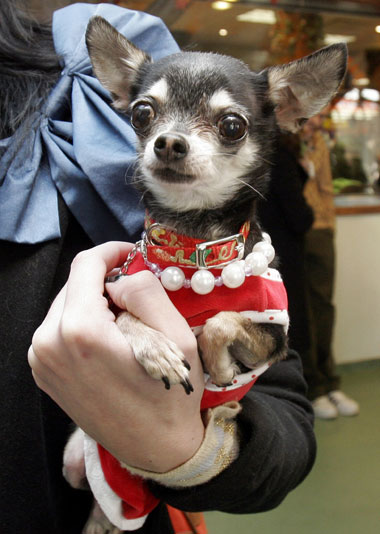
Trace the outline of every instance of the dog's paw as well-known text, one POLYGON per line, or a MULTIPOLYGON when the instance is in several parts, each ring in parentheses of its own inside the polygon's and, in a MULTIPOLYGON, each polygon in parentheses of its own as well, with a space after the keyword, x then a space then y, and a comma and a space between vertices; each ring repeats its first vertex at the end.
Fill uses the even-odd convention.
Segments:
POLYGON ((199 347, 205 371, 209 374, 212 382, 216 385, 222 387, 231 385, 235 376, 239 372, 239 368, 235 361, 232 357, 228 349, 228 344, 223 344, 217 345, 213 344, 209 336, 201 334, 198 338, 199 347))
POLYGON ((153 330, 143 339, 135 339, 132 346, 136 359, 146 370, 149 375, 156 379, 160 379, 164 382, 166 389, 170 389, 170 386, 180 383, 184 388, 187 394, 194 390, 189 381, 189 374, 190 366, 182 353, 175 343, 172 342, 159 332, 153 330))
POLYGON ((228 348, 236 338, 238 330, 240 327, 236 317, 240 314, 233 312, 222 312, 207 320, 202 332, 198 337, 198 342, 204 366, 206 370, 209 374, 213 383, 219 386, 226 386, 231 384, 234 377, 238 372, 239 368, 229 352, 228 348))
POLYGON ((122 532, 120 529, 112 524, 105 515, 96 501, 94 501, 94 505, 91 512, 89 517, 81 534, 121 534, 122 532))
POLYGON ((208 319, 198 339, 204 365, 214 383, 219 386, 228 385, 233 379, 235 375, 241 372, 237 361, 250 370, 264 363, 276 361, 284 357, 286 353, 286 336, 281 325, 256 324, 236 312, 220 312, 212 318, 208 319), (236 350, 238 342, 245 347, 245 350, 236 350))
POLYGON ((118 316, 116 323, 130 344, 137 360, 152 378, 161 380, 164 382, 166 389, 170 389, 171 385, 181 384, 188 395, 192 392, 193 388, 189 380, 189 376, 190 366, 182 352, 175 343, 171 341, 163 334, 149 327, 127 312, 124 312, 118 316))
POLYGON ((85 469, 84 450, 84 432, 78 427, 73 433, 69 439, 64 451, 63 462, 63 476, 72 487, 78 489, 87 489, 87 482, 85 469))

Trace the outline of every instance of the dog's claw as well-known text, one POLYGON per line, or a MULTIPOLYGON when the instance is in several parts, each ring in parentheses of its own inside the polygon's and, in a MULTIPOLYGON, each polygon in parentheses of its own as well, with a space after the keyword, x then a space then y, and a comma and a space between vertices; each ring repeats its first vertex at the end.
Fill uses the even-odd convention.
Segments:
POLYGON ((190 366, 184 355, 177 345, 161 333, 145 325, 127 312, 121 312, 117 319, 117 324, 131 346, 136 359, 144 368, 150 377, 162 381, 166 389, 170 390, 173 385, 182 383, 183 386, 188 394, 192 391, 192 386, 188 381, 190 366))
MULTIPOLYGON (((180 382, 184 389, 187 395, 188 395, 195 390, 194 389, 191 383, 188 379, 184 380, 183 380, 180 382)), ((171 385, 169 380, 167 376, 164 376, 161 378, 165 386, 165 389, 169 390, 171 389, 171 385)))
POLYGON ((182 382, 181 380, 181 385, 182 385, 187 395, 188 395, 195 390, 194 389, 190 381, 188 380, 183 380, 182 382))
POLYGON ((170 382, 167 376, 163 376, 162 379, 163 383, 164 381, 165 389, 170 390, 171 387, 170 382))

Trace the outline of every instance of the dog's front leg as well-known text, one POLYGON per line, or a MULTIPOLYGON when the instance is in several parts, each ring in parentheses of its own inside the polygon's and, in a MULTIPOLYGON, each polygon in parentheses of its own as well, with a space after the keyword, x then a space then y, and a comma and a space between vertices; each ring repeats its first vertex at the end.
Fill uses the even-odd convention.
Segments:
POLYGON ((87 483, 85 466, 84 451, 84 431, 78 427, 71 435, 64 449, 63 462, 63 474, 68 483, 75 489, 88 489, 89 487, 87 483))
POLYGON ((163 334, 146 325, 128 312, 122 312, 117 318, 116 323, 131 346, 134 354, 137 360, 145 369, 148 374, 153 378, 160 379, 164 382, 166 389, 170 389, 170 385, 180 384, 183 386, 187 394, 194 390, 189 380, 189 374, 190 366, 182 352, 175 343, 171 341, 163 334))
POLYGON ((286 356, 287 338, 282 326, 262 323, 256 323, 236 312, 221 312, 207 320, 202 332, 198 338, 198 342, 203 362, 206 369, 214 383, 220 386, 231 384, 233 378, 239 371, 238 360, 247 368, 252 369, 263 363, 278 361, 286 356), (237 343, 242 344, 248 350, 232 350, 237 343))
POLYGON ((82 532, 82 534, 120 534, 124 532, 110 522, 104 513, 96 500, 94 499, 93 507, 91 511, 88 519, 82 532))

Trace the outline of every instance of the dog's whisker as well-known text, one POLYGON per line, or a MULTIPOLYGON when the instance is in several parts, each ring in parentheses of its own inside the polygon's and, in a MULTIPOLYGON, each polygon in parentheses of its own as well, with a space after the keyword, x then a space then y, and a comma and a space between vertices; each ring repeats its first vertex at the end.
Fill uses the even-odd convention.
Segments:
POLYGON ((129 181, 131 180, 133 183, 135 175, 137 171, 135 162, 131 162, 126 168, 125 172, 124 173, 124 183, 129 183, 129 181), (130 172, 131 169, 134 169, 133 172, 130 172), (128 178, 130 177, 130 180, 128 178))
POLYGON ((146 193, 144 193, 146 192, 142 193, 139 199, 138 205, 141 206, 139 205, 144 205, 144 198, 146 193))
POLYGON ((143 178, 139 178, 134 176, 132 178, 132 183, 134 184, 145 183, 145 180, 143 178))
MULTIPOLYGON (((241 179, 237 178, 236 178, 237 180, 246 186, 251 189, 264 200, 266 200, 265 196, 258 190, 255 188, 250 184, 241 179)), ((263 176, 265 176, 264 174, 263 176)))

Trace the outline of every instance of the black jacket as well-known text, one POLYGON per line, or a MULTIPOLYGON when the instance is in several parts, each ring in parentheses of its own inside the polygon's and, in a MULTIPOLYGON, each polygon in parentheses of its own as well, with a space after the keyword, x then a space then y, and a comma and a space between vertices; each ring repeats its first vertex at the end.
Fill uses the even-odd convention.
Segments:
MULTIPOLYGON (((0 241, 0 390, 1 394, 0 405, 1 436, 0 445, 0 534, 79 534, 88 514, 92 496, 85 491, 73 490, 62 477, 62 458, 63 448, 71 428, 70 421, 51 399, 37 389, 27 362, 27 352, 33 333, 42 321, 52 300, 68 276, 70 262, 78 251, 92 246, 89 240, 61 202, 62 239, 36 245, 22 245, 0 241)), ((315 454, 315 442, 312 427, 312 412, 304 395, 305 387, 297 355, 291 352, 287 361, 274 365, 260 379, 243 401, 243 410, 239 417, 241 451, 238 459, 226 470, 208 483, 191 489, 174 490, 151 483, 151 489, 160 499, 178 508, 190 511, 219 510, 234 513, 246 513, 263 511, 277 506, 291 489, 300 483, 312 467, 315 454)), ((161 504, 149 517, 139 534, 172 534, 172 530, 165 507, 161 504)))
POLYGON ((313 210, 307 203, 303 195, 303 188, 308 176, 297 160, 296 155, 283 142, 279 141, 275 151, 275 160, 271 170, 271 180, 265 200, 260 201, 258 208, 258 213, 263 229, 270 234, 279 264, 279 268, 288 294, 289 305, 290 327, 289 332, 290 346, 302 356, 310 347, 310 337, 305 288, 305 273, 304 240, 305 233, 311 228, 314 219, 313 210))

